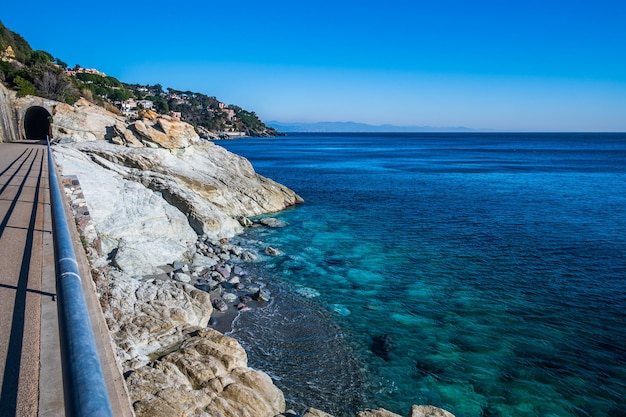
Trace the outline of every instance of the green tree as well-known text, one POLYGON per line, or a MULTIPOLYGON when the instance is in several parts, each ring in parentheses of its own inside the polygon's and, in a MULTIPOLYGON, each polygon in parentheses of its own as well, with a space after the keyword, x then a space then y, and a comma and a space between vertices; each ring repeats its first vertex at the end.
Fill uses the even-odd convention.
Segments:
POLYGON ((129 91, 125 89, 114 89, 108 94, 108 98, 113 101, 116 102, 121 102, 127 100, 131 97, 131 95, 129 91))
POLYGON ((156 111, 161 114, 165 114, 169 112, 169 106, 167 100, 160 96, 150 96, 146 98, 150 100, 154 103, 155 109, 156 111))
POLYGON ((58 58, 55 58, 54 60, 55 64, 59 66, 62 70, 66 70, 68 65, 65 62, 58 58))
POLYGON ((85 72, 76 74, 76 78, 84 82, 91 83, 99 84, 103 83, 102 78, 104 78, 99 75, 96 74, 84 73, 85 72))
POLYGON ((34 86, 30 81, 25 79, 18 75, 13 79, 14 86, 15 85, 18 96, 22 97, 28 95, 36 95, 37 92, 34 86))
POLYGON ((8 62, 0 61, 0 73, 3 77, 3 81, 11 82, 16 74, 17 70, 13 64, 8 62))
POLYGON ((27 65, 32 66, 39 64, 51 63, 55 61, 52 55, 44 51, 40 50, 36 50, 34 51, 33 51, 30 57, 27 62, 27 65))
POLYGON ((106 84, 113 87, 117 87, 121 88, 122 87, 122 83, 116 78, 111 76, 107 76, 105 77, 101 77, 106 84))

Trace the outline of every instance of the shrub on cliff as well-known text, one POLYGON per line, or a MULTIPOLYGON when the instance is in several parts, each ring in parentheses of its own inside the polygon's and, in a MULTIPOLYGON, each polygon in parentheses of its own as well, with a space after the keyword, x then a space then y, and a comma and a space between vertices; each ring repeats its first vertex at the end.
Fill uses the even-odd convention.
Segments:
POLYGON ((39 95, 54 100, 64 102, 71 102, 73 96, 77 96, 77 91, 69 79, 61 69, 49 63, 46 63, 32 68, 34 83, 39 95))
POLYGON ((30 81, 23 78, 16 74, 12 81, 14 85, 18 95, 20 97, 28 95, 36 95, 36 90, 34 86, 30 81))
POLYGON ((121 82, 114 77, 110 76, 102 76, 97 74, 83 73, 78 73, 73 79, 76 86, 82 90, 86 89, 91 91, 93 95, 101 98, 105 101, 110 101, 115 102, 124 101, 134 96, 132 92, 125 88, 121 82))
POLYGON ((43 64, 44 65, 53 63, 54 59, 52 55, 44 51, 40 50, 34 50, 26 62, 27 66, 32 67, 43 64))

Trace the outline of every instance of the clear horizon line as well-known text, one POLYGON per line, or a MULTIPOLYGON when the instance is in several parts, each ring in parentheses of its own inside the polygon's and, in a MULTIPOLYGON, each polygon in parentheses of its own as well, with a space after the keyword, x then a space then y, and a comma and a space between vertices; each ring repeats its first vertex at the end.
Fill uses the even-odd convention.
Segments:
MULTIPOLYGON (((379 129, 387 127, 399 129, 432 129, 435 130, 427 133, 463 133, 458 131, 485 133, 581 133, 607 133, 624 134, 626 131, 610 130, 567 130, 563 129, 549 130, 511 129, 481 128, 472 128, 460 125, 454 126, 411 125, 399 125, 391 123, 377 124, 373 124, 361 122, 345 121, 328 121, 306 122, 284 122, 276 120, 272 120, 265 122, 268 125, 274 124, 286 127, 302 127, 327 124, 330 125, 357 125, 379 129)), ((285 133, 369 133, 367 132, 342 130, 338 131, 324 130, 308 130, 310 131, 290 132, 285 133)), ((399 132, 378 130, 370 133, 426 133, 419 130, 414 131, 406 130, 399 132)))

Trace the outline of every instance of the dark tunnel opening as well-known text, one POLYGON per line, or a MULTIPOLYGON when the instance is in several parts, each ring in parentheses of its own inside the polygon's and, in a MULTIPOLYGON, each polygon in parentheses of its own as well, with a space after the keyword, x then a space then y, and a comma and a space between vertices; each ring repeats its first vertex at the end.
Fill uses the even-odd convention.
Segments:
POLYGON ((25 115, 24 122, 25 133, 26 139, 46 139, 46 136, 50 134, 51 116, 49 112, 43 107, 34 106, 34 107, 29 108, 25 115))

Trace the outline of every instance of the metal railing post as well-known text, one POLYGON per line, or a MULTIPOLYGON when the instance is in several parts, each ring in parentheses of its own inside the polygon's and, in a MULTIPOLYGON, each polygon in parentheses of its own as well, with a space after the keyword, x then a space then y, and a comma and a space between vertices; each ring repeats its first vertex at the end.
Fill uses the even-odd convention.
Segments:
POLYGON ((50 146, 49 138, 47 138, 49 179, 56 267, 57 308, 59 317, 59 324, 63 373, 65 405, 67 415, 74 417, 113 417, 110 402, 82 287, 81 279, 65 212, 63 200, 56 174, 56 169, 50 146))

